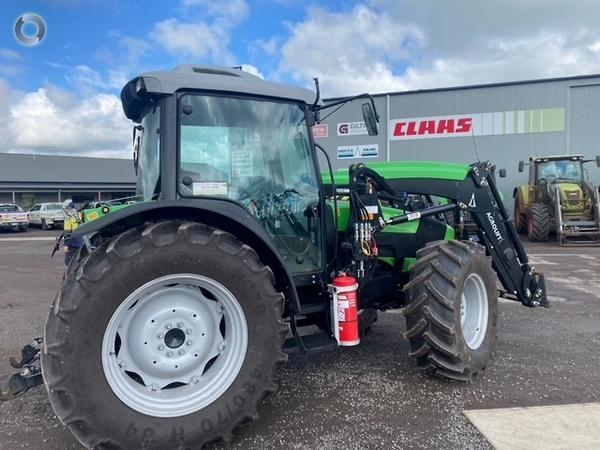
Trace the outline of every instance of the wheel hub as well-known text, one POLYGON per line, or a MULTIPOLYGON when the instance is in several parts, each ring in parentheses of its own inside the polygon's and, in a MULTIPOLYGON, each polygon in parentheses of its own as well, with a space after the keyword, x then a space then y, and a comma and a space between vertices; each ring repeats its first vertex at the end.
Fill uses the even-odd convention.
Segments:
POLYGON ((212 279, 198 275, 178 274, 159 278, 145 284, 129 296, 116 310, 107 327, 103 342, 103 366, 107 381, 117 396, 126 404, 139 412, 158 417, 173 417, 186 414, 201 409, 216 400, 234 380, 242 365, 247 347, 247 327, 243 311, 236 298, 224 286, 212 279))
POLYGON ((164 338, 164 343, 165 341, 166 346, 172 349, 176 349, 180 347, 184 344, 186 336, 184 331, 179 328, 175 328, 177 329, 172 329, 167 332, 164 338))

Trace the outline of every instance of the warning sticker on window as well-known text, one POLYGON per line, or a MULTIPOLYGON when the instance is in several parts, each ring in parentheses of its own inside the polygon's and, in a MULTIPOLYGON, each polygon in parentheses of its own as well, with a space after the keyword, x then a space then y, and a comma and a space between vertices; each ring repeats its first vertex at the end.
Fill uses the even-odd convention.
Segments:
POLYGON ((193 182, 193 195, 209 196, 212 195, 227 195, 228 191, 227 184, 226 182, 193 182))
POLYGON ((249 177, 253 176, 253 167, 252 152, 247 150, 242 150, 238 151, 233 151, 231 154, 231 177, 249 177))

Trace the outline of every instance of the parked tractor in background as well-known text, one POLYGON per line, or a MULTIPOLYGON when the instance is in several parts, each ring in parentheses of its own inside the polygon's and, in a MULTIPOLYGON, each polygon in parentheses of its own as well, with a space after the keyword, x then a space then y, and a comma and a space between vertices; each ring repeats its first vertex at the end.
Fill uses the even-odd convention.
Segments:
POLYGON ((239 424, 256 419, 259 402, 276 390, 274 373, 287 359, 286 348, 305 352, 358 344, 365 311, 401 309, 406 317, 408 341, 417 366, 433 375, 468 382, 485 368, 493 351, 498 325, 498 295, 530 307, 548 305, 543 277, 530 264, 496 187, 491 163, 455 164, 436 162, 405 162, 358 164, 334 173, 327 153, 314 141, 311 130, 324 111, 363 97, 362 116, 370 135, 378 134, 378 117, 372 97, 366 94, 323 105, 318 92, 266 81, 240 70, 220 67, 180 66, 174 70, 146 73, 127 83, 121 94, 125 115, 134 122, 134 162, 142 201, 79 226, 70 236, 84 243, 69 267, 46 324, 43 345, 36 341, 16 365, 27 369, 14 375, 2 399, 13 398, 40 381, 38 354, 50 402, 57 415, 84 446, 96 448, 196 448, 218 439, 228 440, 239 424), (477 227, 478 243, 464 238, 444 218, 445 212, 467 212, 477 227), (443 197, 448 203, 434 207, 415 201, 415 195, 443 197), (319 173, 318 151, 328 160, 328 173, 319 173))
MULTIPOLYGON (((561 156, 533 157, 529 158, 529 183, 515 188, 513 192, 514 202, 514 219, 517 230, 521 233, 526 233, 531 241, 538 242, 547 241, 551 232, 555 230, 560 245, 600 245, 600 204, 598 187, 587 182, 583 164, 595 160, 585 160, 582 155, 563 155, 561 156)), ((518 168, 519 172, 523 172, 526 163, 520 160, 518 168)), ((600 167, 600 155, 595 158, 596 166, 600 167)))

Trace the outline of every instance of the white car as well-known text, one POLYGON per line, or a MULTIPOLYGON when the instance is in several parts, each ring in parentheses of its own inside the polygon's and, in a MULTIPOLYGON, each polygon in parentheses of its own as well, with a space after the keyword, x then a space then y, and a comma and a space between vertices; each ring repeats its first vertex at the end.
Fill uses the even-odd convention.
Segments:
POLYGON ((18 205, 14 204, 0 204, 0 229, 8 228, 17 231, 26 231, 29 225, 28 218, 28 214, 24 212, 18 205))
POLYGON ((33 206, 29 211, 29 221, 30 225, 41 226, 42 229, 48 229, 58 227, 62 228, 65 220, 65 215, 61 203, 40 203, 33 206))

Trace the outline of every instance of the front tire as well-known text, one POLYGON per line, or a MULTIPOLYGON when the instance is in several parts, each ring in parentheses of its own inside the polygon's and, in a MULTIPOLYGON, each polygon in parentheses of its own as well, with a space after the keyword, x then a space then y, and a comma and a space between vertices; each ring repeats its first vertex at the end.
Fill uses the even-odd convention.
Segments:
POLYGON ((496 276, 482 246, 472 241, 432 241, 417 252, 417 262, 412 268, 409 282, 403 287, 407 297, 406 317, 407 329, 405 337, 409 340, 411 348, 410 356, 416 359, 418 367, 434 375, 461 381, 469 381, 487 365, 496 341, 498 309, 497 302, 496 276))
POLYGON ((255 252, 228 233, 199 224, 166 221, 124 232, 79 261, 68 274, 46 324, 42 368, 51 403, 59 419, 67 425, 84 446, 97 448, 198 448, 211 441, 230 438, 234 429, 243 422, 257 418, 257 406, 264 397, 274 391, 273 374, 287 358, 281 349, 287 330, 282 320, 283 296, 274 289, 273 273, 261 263, 255 252))
POLYGON ((531 242, 544 242, 548 240, 550 229, 551 216, 548 207, 542 203, 535 203, 530 208, 528 219, 528 237, 531 242))

